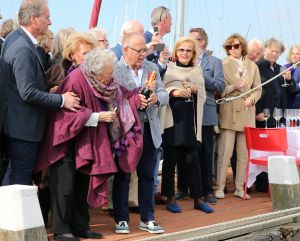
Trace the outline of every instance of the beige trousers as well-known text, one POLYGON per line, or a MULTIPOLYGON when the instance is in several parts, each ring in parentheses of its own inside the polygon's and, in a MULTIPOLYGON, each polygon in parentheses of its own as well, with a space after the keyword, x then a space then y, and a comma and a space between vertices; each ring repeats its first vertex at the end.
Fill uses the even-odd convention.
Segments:
MULTIPOLYGON (((128 206, 131 207, 137 207, 138 205, 138 179, 136 171, 131 174, 131 176, 129 186, 128 206)), ((108 183, 108 207, 109 209, 113 209, 112 192, 113 186, 113 182, 114 178, 113 176, 109 178, 108 183)))
POLYGON ((244 191, 244 186, 245 176, 247 164, 247 154, 246 141, 244 132, 232 131, 234 130, 221 129, 218 141, 218 150, 217 173, 217 186, 218 190, 222 190, 223 192, 226 183, 227 171, 228 165, 233 152, 234 147, 234 143, 236 142, 237 162, 236 173, 235 186, 237 191, 244 191))

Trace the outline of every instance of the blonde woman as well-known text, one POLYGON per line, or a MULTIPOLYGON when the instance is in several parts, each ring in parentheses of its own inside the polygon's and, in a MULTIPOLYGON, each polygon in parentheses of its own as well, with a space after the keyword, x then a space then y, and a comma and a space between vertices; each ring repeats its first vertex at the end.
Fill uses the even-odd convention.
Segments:
MULTIPOLYGON (((215 195, 218 198, 225 198, 224 189, 226 181, 227 170, 228 164, 233 152, 234 144, 236 142, 237 162, 237 166, 235 184, 236 191, 235 189, 234 195, 242 199, 244 195, 244 185, 247 162, 247 152, 244 131, 244 126, 255 126, 255 104, 261 96, 261 88, 259 88, 245 97, 220 105, 219 114, 220 135, 218 142, 217 183, 217 189, 215 195)), ((223 46, 227 55, 223 60, 223 64, 225 88, 224 92, 221 94, 224 96, 236 96, 260 85, 261 81, 258 68, 254 62, 246 58, 247 52, 247 42, 240 34, 233 34, 227 38, 223 46)), ((246 194, 246 198, 249 200, 250 196, 246 194)))
POLYGON ((173 58, 174 62, 169 63, 163 80, 165 87, 169 94, 170 98, 169 105, 161 108, 161 117, 162 127, 164 131, 162 144, 164 155, 164 160, 162 170, 162 195, 167 197, 167 208, 170 212, 177 213, 181 212, 181 207, 175 202, 174 179, 174 174, 176 163, 179 169, 182 166, 180 162, 184 162, 187 167, 190 191, 191 196, 194 200, 194 208, 207 213, 215 211, 210 206, 201 200, 202 194, 202 189, 199 156, 198 156, 201 140, 202 119, 204 102, 206 97, 203 75, 201 67, 196 64, 199 54, 196 43, 193 39, 184 37, 178 40, 173 51, 173 58))

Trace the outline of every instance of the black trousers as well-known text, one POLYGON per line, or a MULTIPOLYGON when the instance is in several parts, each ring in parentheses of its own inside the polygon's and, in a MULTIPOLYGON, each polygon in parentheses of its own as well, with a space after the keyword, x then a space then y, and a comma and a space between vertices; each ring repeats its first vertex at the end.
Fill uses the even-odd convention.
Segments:
POLYGON ((214 126, 202 126, 202 140, 201 147, 199 151, 199 156, 202 181, 203 189, 203 194, 206 195, 211 194, 213 193, 212 184, 212 178, 213 158, 214 130, 214 126))
POLYGON ((32 185, 32 174, 33 168, 36 162, 36 158, 38 149, 40 142, 33 142, 16 139, 7 136, 6 141, 8 149, 8 154, 10 162, 9 167, 7 168, 3 183, 3 185, 11 185, 15 184, 32 185))
POLYGON ((69 152, 71 153, 54 164, 50 168, 51 205, 52 209, 52 230, 54 234, 61 234, 70 233, 76 231, 84 231, 89 230, 89 222, 90 218, 88 210, 87 196, 89 183, 89 176, 76 171, 75 165, 74 152, 69 152))
POLYGON ((5 137, 4 135, 0 133, 0 187, 2 183, 2 181, 6 172, 9 161, 8 154, 8 149, 5 141, 5 137))
POLYGON ((192 147, 185 147, 169 146, 167 147, 163 147, 164 159, 162 169, 162 195, 169 198, 175 196, 174 185, 175 167, 177 163, 178 172, 185 176, 184 179, 187 180, 187 184, 190 188, 190 196, 195 199, 201 198, 202 194, 201 174, 199 158, 199 149, 192 147))

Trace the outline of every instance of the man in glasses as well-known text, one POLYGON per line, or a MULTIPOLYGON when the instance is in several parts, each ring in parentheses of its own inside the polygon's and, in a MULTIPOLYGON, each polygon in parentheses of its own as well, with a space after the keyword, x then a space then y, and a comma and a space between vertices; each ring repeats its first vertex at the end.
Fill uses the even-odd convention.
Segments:
POLYGON ((256 39, 253 39, 249 41, 248 46, 248 51, 247 55, 248 59, 252 60, 253 61, 258 61, 263 55, 263 53, 264 49, 263 44, 260 40, 256 39))
MULTIPOLYGON (((137 167, 138 183, 138 192, 140 219, 140 229, 152 233, 163 233, 164 229, 157 224, 154 219, 154 172, 156 164, 156 152, 162 141, 160 131, 160 127, 158 113, 159 106, 168 104, 169 98, 168 94, 164 88, 156 65, 146 60, 145 59, 149 50, 146 46, 144 36, 140 33, 129 33, 124 38, 122 43, 123 49, 123 55, 117 64, 115 72, 115 76, 122 86, 129 90, 133 90, 137 88, 143 88, 153 70, 156 72, 156 84, 151 89, 152 93, 148 99, 140 93, 141 110, 139 115, 143 129, 143 152, 137 167)), ((114 232, 124 234, 130 232, 128 225, 129 218, 128 205, 128 190, 130 178, 130 174, 124 173, 119 168, 119 172, 115 174, 113 186, 113 201, 114 211, 113 213, 116 224, 114 232)))

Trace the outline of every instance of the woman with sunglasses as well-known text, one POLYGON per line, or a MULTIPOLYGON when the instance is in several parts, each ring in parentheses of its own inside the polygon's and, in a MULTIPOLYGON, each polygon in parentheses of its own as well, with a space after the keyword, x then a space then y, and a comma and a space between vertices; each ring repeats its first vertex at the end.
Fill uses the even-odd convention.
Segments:
POLYGON ((200 147, 202 123, 203 108, 206 97, 202 68, 196 64, 199 54, 196 43, 193 39, 184 37, 178 40, 173 51, 173 61, 168 64, 163 80, 165 87, 169 94, 170 100, 168 105, 162 107, 160 116, 161 126, 164 131, 162 144, 164 157, 162 172, 162 195, 167 197, 167 210, 174 213, 180 213, 181 209, 175 200, 174 182, 175 168, 176 164, 179 169, 182 161, 186 163, 188 172, 187 174, 190 190, 190 195, 194 200, 194 208, 210 214, 213 210, 209 205, 201 200, 202 192, 200 165, 198 154, 198 148, 200 147))
MULTIPOLYGON (((226 179, 228 164, 233 152, 234 146, 236 142, 237 163, 235 183, 235 190, 234 195, 240 198, 244 198, 244 189, 245 175, 247 164, 247 152, 244 131, 244 126, 250 126, 255 127, 255 104, 261 96, 261 88, 259 88, 244 98, 242 98, 220 105, 219 112, 219 117, 220 133, 218 143, 217 179, 217 189, 215 195, 218 198, 224 198, 224 188, 226 183, 226 179)), ((233 34, 227 38, 223 46, 227 55, 223 60, 223 64, 225 89, 222 95, 228 97, 237 96, 258 86, 261 84, 260 74, 257 65, 246 57, 247 51, 247 42, 240 34, 233 34)), ((249 200, 250 196, 246 194, 246 198, 249 200)))

